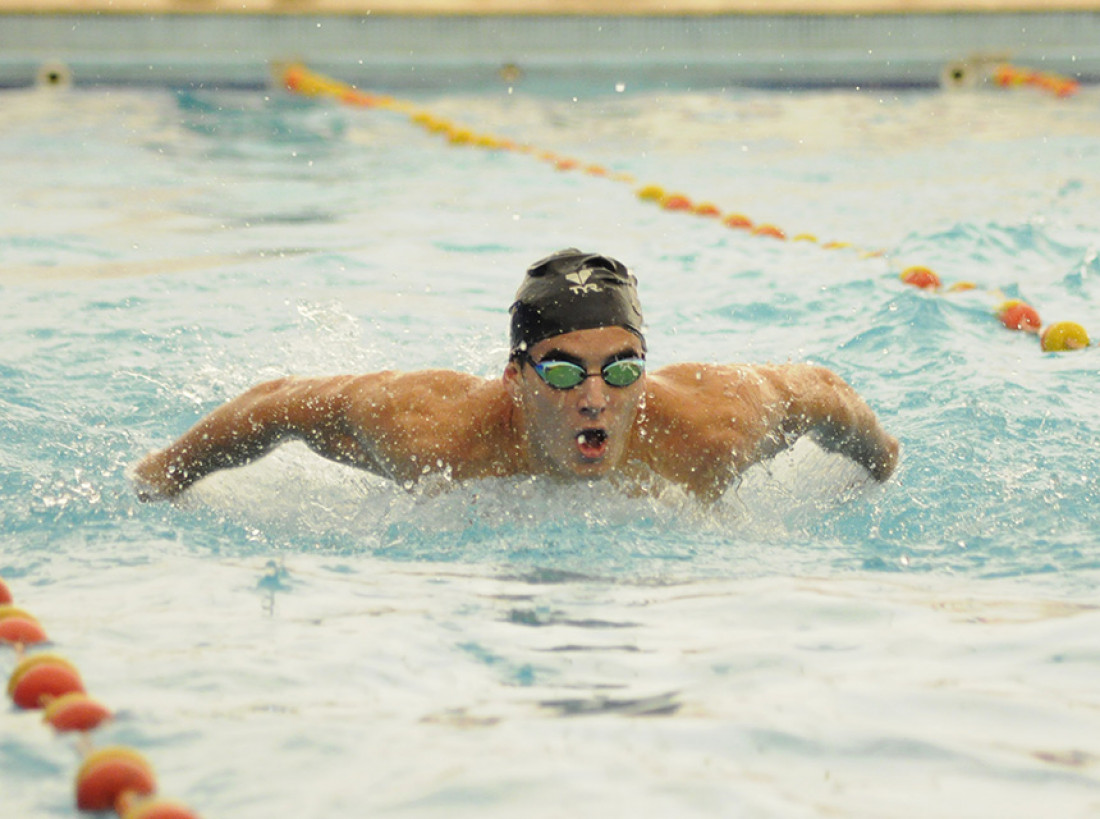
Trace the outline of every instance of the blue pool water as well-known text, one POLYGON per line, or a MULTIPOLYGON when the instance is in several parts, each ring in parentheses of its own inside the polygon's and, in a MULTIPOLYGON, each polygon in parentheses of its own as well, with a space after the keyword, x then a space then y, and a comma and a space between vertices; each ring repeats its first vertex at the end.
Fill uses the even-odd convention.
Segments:
MULTIPOLYGON (((558 97, 484 92, 415 100, 438 114, 651 182, 850 249, 761 238, 639 201, 630 184, 555 169, 526 155, 452 147, 395 116, 260 92, 124 90, 5 92, 0 98, 0 327, 0 573, 118 719, 94 740, 137 747, 157 767, 162 791, 210 817, 455 816, 1082 816, 1100 813, 1100 503, 1098 350, 1046 355, 1033 338, 1001 329, 991 310, 1003 297, 1025 297, 1048 321, 1073 320, 1100 336, 1100 97, 1092 87, 1070 100, 998 92, 634 92, 627 84, 558 97), (138 504, 126 479, 131 464, 255 381, 286 374, 453 367, 493 377, 504 366, 506 306, 527 263, 569 244, 613 254, 635 268, 647 314, 651 361, 811 361, 831 366, 860 390, 904 447, 900 471, 884 486, 868 485, 860 469, 805 445, 753 471, 714 508, 675 496, 657 501, 620 498, 606 488, 511 480, 411 493, 288 446, 258 465, 208 478, 176 506, 138 504), (900 284, 898 271, 921 263, 976 290, 932 295, 900 284)), ((0 712, 0 798, 11 817, 72 817, 71 780, 80 752, 27 713, 0 712)))

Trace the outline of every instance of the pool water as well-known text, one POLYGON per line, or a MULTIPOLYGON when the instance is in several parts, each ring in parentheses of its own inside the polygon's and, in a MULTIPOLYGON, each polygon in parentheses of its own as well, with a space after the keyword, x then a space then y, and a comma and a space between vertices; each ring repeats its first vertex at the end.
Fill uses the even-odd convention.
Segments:
MULTIPOLYGON (((1100 96, 1093 87, 1066 101, 1031 92, 632 90, 628 82, 549 97, 506 90, 414 99, 441 116, 633 176, 636 184, 558 170, 528 155, 451 146, 397 116, 260 91, 98 89, 4 92, 0 122, 0 318, 0 574, 118 718, 93 741, 135 746, 156 766, 162 791, 209 817, 455 816, 1082 816, 1100 812, 1100 599, 1100 469, 1097 350, 1044 354, 1034 337, 1002 329, 991 310, 1006 297, 1026 298, 1047 321, 1073 320, 1100 336, 1100 96), (526 264, 566 245, 613 254, 639 275, 653 367, 676 361, 810 361, 828 365, 856 386, 903 445, 901 468, 886 485, 869 484, 859 468, 806 445, 752 470, 713 508, 674 493, 657 501, 622 498, 601 484, 562 487, 524 478, 408 491, 287 446, 257 465, 207 478, 175 506, 137 503, 126 477, 131 464, 252 383, 276 376, 449 366, 493 377, 505 364, 506 308, 526 264), (640 201, 634 191, 648 182, 820 241, 776 241, 640 201), (901 284, 897 273, 916 263, 976 289, 932 294, 901 284)), ((0 713, 0 792, 6 816, 73 817, 71 782, 81 751, 27 712, 0 713)))

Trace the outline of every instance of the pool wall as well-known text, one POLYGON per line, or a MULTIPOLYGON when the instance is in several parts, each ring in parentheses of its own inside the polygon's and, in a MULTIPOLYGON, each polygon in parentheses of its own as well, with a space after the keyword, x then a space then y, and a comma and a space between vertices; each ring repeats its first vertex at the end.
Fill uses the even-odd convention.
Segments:
POLYGON ((974 56, 997 58, 1090 82, 1100 78, 1100 11, 1073 9, 1040 13, 1033 11, 839 14, 831 13, 601 14, 449 14, 339 13, 293 14, 12 12, 0 15, 0 87, 33 85, 45 64, 64 65, 75 84, 165 84, 255 87, 266 83, 271 61, 299 60, 365 87, 443 89, 501 86, 501 66, 517 66, 508 83, 526 82, 529 90, 556 89, 577 79, 675 87, 741 85, 782 86, 935 85, 947 64, 974 56))

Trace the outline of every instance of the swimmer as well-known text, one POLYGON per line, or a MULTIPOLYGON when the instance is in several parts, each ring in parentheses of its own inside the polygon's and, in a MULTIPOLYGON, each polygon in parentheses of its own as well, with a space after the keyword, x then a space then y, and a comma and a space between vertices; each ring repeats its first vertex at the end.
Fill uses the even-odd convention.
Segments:
POLYGON ((250 464, 287 440, 300 440, 322 456, 410 486, 440 472, 458 481, 535 474, 561 481, 609 480, 631 492, 655 491, 664 482, 679 485, 705 501, 717 500, 744 469, 781 451, 803 435, 859 463, 881 482, 894 472, 900 446, 851 387, 831 371, 813 365, 675 364, 647 373, 643 320, 634 277, 617 259, 568 248, 535 263, 528 269, 511 308, 511 354, 500 378, 488 379, 448 370, 277 379, 256 386, 208 414, 171 446, 148 455, 134 467, 135 486, 142 501, 173 498, 213 471, 250 464))

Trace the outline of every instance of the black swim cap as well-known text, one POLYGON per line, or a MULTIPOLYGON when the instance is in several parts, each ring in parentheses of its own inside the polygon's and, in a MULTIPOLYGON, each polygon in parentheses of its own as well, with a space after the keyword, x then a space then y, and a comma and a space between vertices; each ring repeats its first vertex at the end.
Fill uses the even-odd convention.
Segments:
POLYGON ((636 288, 637 280, 621 262, 604 255, 583 253, 573 247, 552 254, 529 267, 511 308, 511 349, 513 355, 519 354, 540 341, 554 336, 579 330, 618 326, 635 333, 642 341, 644 350, 643 319, 636 288))

